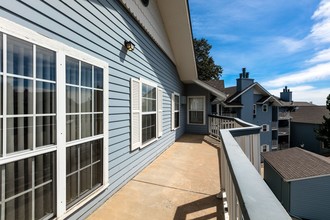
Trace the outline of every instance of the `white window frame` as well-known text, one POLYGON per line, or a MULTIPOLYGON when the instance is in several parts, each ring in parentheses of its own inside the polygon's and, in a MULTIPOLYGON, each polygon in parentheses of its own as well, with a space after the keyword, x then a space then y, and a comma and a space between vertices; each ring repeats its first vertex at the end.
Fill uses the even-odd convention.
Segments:
POLYGON ((171 113, 172 118, 171 122, 172 128, 172 130, 175 130, 180 128, 180 117, 181 119, 180 114, 180 94, 176 92, 173 92, 172 94, 171 101, 172 99, 171 104, 172 115, 171 113), (179 113, 179 123, 178 127, 175 127, 175 113, 179 113), (179 106, 179 109, 177 110, 175 110, 175 99, 176 95, 178 97, 179 103, 178 102, 179 106))
MULTIPOLYGON (((55 212, 57 218, 63 218, 67 217, 73 213, 103 191, 108 187, 108 118, 108 94, 106 93, 108 90, 108 63, 92 56, 88 54, 46 37, 36 32, 8 20, 0 17, 0 32, 6 35, 10 35, 28 42, 56 52, 56 116, 56 141, 57 145, 54 145, 38 148, 32 151, 24 151, 15 153, 7 156, 4 154, 0 161, 0 165, 3 165, 12 162, 44 154, 51 152, 55 152, 56 158, 56 164, 54 164, 56 171, 54 175, 56 192, 55 198, 55 212), (103 182, 101 186, 68 209, 66 207, 66 127, 66 108, 65 90, 66 83, 65 74, 65 56, 70 56, 90 64, 103 68, 103 89, 104 93, 103 98, 104 107, 103 112, 103 134, 91 139, 98 139, 103 136, 103 182)), ((70 142, 71 145, 85 142, 89 138, 84 138, 86 139, 70 142)), ((3 82, 4 86, 4 92, 6 88, 6 82, 3 82)), ((4 53, 4 62, 6 59, 6 53, 4 53)), ((6 45, 4 45, 4 51, 6 51, 6 45)), ((5 121, 2 126, 6 126, 5 121)), ((2 141, 6 141, 4 136, 2 141)), ((5 68, 3 71, 7 71, 5 68)))
POLYGON ((262 107, 262 111, 264 112, 268 112, 268 104, 263 104, 262 107))
POLYGON ((261 132, 268 132, 269 130, 269 125, 268 124, 264 124, 262 125, 261 126, 261 132), (265 129, 264 130, 264 128, 265 128, 265 129))
POLYGON ((206 120, 205 114, 206 116, 206 107, 205 96, 188 96, 187 99, 188 99, 187 104, 188 104, 187 107, 187 124, 192 125, 205 125, 206 123, 205 119, 206 120), (190 99, 193 98, 202 98, 203 100, 203 122, 202 124, 194 123, 190 123, 189 116, 190 109, 189 111, 190 105, 190 99))
POLYGON ((162 137, 162 110, 162 96, 163 90, 159 87, 158 87, 157 83, 147 80, 143 78, 135 79, 137 78, 131 78, 131 151, 133 151, 137 149, 141 149, 149 145, 158 140, 161 135, 162 137), (152 112, 143 113, 142 110, 142 88, 143 84, 154 87, 156 90, 156 110, 152 112), (156 114, 156 137, 144 143, 142 143, 142 116, 148 114, 156 114), (138 87, 139 92, 138 97, 139 109, 133 109, 133 105, 136 100, 132 100, 135 98, 133 89, 134 83, 138 83, 139 85, 139 89, 138 87), (135 114, 139 114, 139 119, 138 131, 136 131, 136 127, 134 123, 133 116, 135 114), (133 136, 135 132, 139 133, 137 134, 139 139, 135 142, 134 143, 133 136))
POLYGON ((260 146, 260 152, 268 152, 270 149, 269 150, 269 145, 265 144, 264 144, 260 146), (264 150, 265 148, 265 151, 264 150))

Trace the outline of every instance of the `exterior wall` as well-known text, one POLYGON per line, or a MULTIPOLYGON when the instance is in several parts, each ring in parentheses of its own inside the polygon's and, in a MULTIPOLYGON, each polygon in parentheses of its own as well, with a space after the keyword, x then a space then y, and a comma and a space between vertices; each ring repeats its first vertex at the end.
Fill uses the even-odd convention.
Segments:
POLYGON ((290 131, 291 137, 291 141, 290 145, 293 147, 297 146, 298 147, 302 147, 303 144, 303 149, 314 152, 320 154, 330 152, 330 150, 328 149, 322 149, 321 146, 321 142, 316 139, 316 135, 314 131, 316 129, 320 126, 320 125, 303 123, 291 122, 291 133, 290 131))
POLYGON ((268 105, 268 111, 263 113, 262 109, 262 105, 258 104, 255 106, 257 107, 256 111, 256 115, 254 118, 253 113, 253 104, 256 104, 258 100, 262 99, 262 95, 256 94, 254 94, 254 89, 250 89, 250 90, 243 94, 242 93, 241 99, 242 105, 243 103, 243 107, 241 110, 241 116, 240 118, 245 121, 258 125, 268 124, 269 126, 269 131, 265 132, 260 132, 260 145, 262 145, 266 144, 270 147, 268 148, 271 149, 272 143, 272 133, 271 129, 272 115, 272 107, 268 105))
POLYGON ((329 219, 330 213, 329 207, 330 199, 330 187, 329 189, 330 175, 325 177, 321 177, 291 182, 291 192, 290 213, 305 219, 329 219))
POLYGON ((286 182, 284 182, 279 174, 272 168, 267 161, 264 161, 264 179, 267 184, 269 187, 286 210, 289 211, 290 207, 290 187, 291 187, 290 183, 286 182))
POLYGON ((105 61, 109 64, 109 172, 109 187, 103 192, 71 216, 72 219, 82 219, 87 216, 166 149, 185 131, 186 119, 186 109, 184 105, 180 105, 181 120, 180 128, 171 132, 171 95, 173 91, 182 95, 184 91, 184 86, 180 81, 176 68, 171 61, 138 24, 135 20, 119 2, 114 0, 86 1, 77 2, 73 1, 38 1, 28 0, 26 1, 1 1, 0 16, 40 33, 45 36, 56 40, 105 61), (130 147, 130 81, 131 77, 145 79, 153 82, 163 89, 163 135, 159 140, 142 149, 131 152, 130 147), (132 40, 136 47, 133 52, 127 52, 123 46, 124 40, 132 40))
MULTIPOLYGON (((188 124, 188 120, 187 118, 186 132, 189 133, 204 134, 208 134, 208 114, 211 114, 211 107, 210 96, 210 92, 203 88, 195 84, 189 84, 187 85, 186 86, 186 95, 188 99, 188 95, 189 96, 205 96, 206 107, 205 116, 205 124, 203 125, 188 124)), ((188 100, 187 101, 187 106, 188 104, 188 100)), ((188 105, 187 108, 188 110, 188 105)))
POLYGON ((160 46, 170 58, 174 61, 174 57, 169 42, 163 22, 161 18, 160 12, 158 8, 157 1, 149 1, 149 3, 148 7, 144 7, 140 0, 121 0, 129 9, 136 18, 144 27, 147 31, 152 37, 160 46))

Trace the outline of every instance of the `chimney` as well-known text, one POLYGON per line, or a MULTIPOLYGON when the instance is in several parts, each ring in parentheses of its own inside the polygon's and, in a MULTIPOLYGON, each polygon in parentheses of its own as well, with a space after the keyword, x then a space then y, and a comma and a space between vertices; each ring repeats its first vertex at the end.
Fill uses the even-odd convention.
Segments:
POLYGON ((246 68, 242 68, 242 73, 239 74, 239 78, 237 80, 237 91, 240 92, 244 90, 246 88, 254 83, 254 79, 250 79, 249 76, 249 72, 246 72, 246 68))
POLYGON ((292 102, 292 91, 289 91, 291 90, 286 87, 288 86, 285 86, 283 90, 280 94, 280 99, 287 102, 292 102))

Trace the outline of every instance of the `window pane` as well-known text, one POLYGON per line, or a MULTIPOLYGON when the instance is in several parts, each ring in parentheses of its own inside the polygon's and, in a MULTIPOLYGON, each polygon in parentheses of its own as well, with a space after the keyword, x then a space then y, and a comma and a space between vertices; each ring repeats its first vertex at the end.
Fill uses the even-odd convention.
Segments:
POLYGON ((152 99, 148 99, 142 98, 142 111, 145 112, 156 111, 156 100, 152 99))
POLYGON ((35 219, 40 219, 45 216, 50 217, 52 216, 51 213, 54 213, 54 191, 53 182, 51 182, 35 190, 35 219))
POLYGON ((202 124, 204 124, 204 118, 203 113, 205 112, 201 111, 189 111, 189 123, 202 124))
POLYGON ((81 194, 91 189, 91 167, 88 167, 84 169, 80 172, 80 194, 81 194))
POLYGON ((175 110, 179 110, 179 96, 175 95, 175 110))
POLYGON ((9 163, 5 165, 5 190, 6 188, 5 195, 6 199, 23 192, 27 190, 31 189, 32 185, 32 158, 29 158, 24 160, 20 160, 16 162, 9 163))
POLYGON ((103 91, 94 90, 94 112, 103 112, 103 91))
POLYGON ((79 61, 75 59, 70 57, 66 57, 66 83, 70 84, 79 85, 79 61))
POLYGON ((98 67, 94 66, 94 88, 103 89, 103 69, 98 67))
POLYGON ((78 197, 78 174, 74 174, 72 175, 67 177, 66 186, 66 198, 67 206, 70 206, 73 201, 78 197))
POLYGON ((204 109, 204 99, 202 98, 189 98, 189 110, 196 111, 203 111, 204 109))
POLYGON ((12 77, 8 77, 7 80, 7 114, 11 115, 16 114, 32 114, 33 112, 33 82, 32 80, 22 79, 12 77))
POLYGON ((85 168, 83 167, 87 166, 91 164, 91 142, 89 142, 87 143, 81 144, 80 147, 80 168, 85 168))
POLYGON ((0 35, 0 72, 3 72, 3 37, 1 32, 0 35))
POLYGON ((37 114, 55 113, 56 111, 56 84, 52 83, 40 82, 36 82, 37 91, 36 92, 36 108, 37 114))
POLYGON ((92 187, 94 187, 98 185, 101 185, 102 184, 103 174, 102 166, 102 162, 98 162, 98 163, 93 165, 92 168, 92 187))
POLYGON ((82 62, 81 63, 81 85, 84 86, 88 87, 92 87, 92 65, 82 62))
POLYGON ((7 41, 7 72, 10 73, 25 76, 31 76, 32 78, 33 68, 32 69, 33 62, 33 49, 32 44, 14 37, 10 36, 8 36, 7 41))
POLYGON ((48 49, 37 46, 36 49, 36 74, 37 78, 38 78, 55 81, 56 79, 56 54, 55 52, 48 49))
POLYGON ((4 119, 0 118, 0 156, 2 156, 3 152, 3 120, 4 119))
POLYGON ((156 114, 151 114, 149 115, 142 115, 142 143, 144 143, 155 138, 156 138, 156 114))
POLYGON ((54 116, 45 116, 43 117, 36 117, 36 145, 37 147, 42 146, 53 144, 56 144, 56 117, 54 116))
POLYGON ((103 133, 103 114, 94 114, 94 135, 104 134, 103 133))
POLYGON ((73 115, 69 116, 66 116, 66 141, 70 141, 74 140, 79 139, 79 116, 77 115, 73 115))
POLYGON ((81 118, 81 138, 89 137, 92 136, 92 115, 88 114, 89 115, 82 115, 81 118))
POLYGON ((14 152, 28 149, 32 149, 33 139, 33 118, 31 117, 21 117, 19 118, 8 118, 7 121, 7 153, 11 153, 14 152))
POLYGON ((5 219, 21 219, 28 220, 32 219, 32 194, 31 192, 22 195, 5 203, 5 219))
POLYGON ((99 140, 97 140, 93 142, 92 149, 92 161, 93 163, 97 161, 101 161, 102 160, 102 156, 103 152, 102 154, 103 150, 102 152, 103 146, 103 140, 101 139, 99 140))
POLYGON ((175 112, 175 126, 176 128, 179 127, 179 112, 175 112))
POLYGON ((70 86, 66 86, 66 112, 69 113, 79 112, 79 88, 70 86))
POLYGON ((142 97, 156 99, 156 88, 145 84, 142 84, 142 97))
POLYGON ((81 89, 81 111, 84 112, 92 112, 92 90, 90 89, 81 89))
POLYGON ((40 155, 35 157, 35 185, 37 186, 41 184, 50 180, 53 180, 53 165, 54 161, 53 157, 54 153, 46 153, 48 154, 40 155))
POLYGON ((66 173, 67 175, 71 173, 76 171, 78 168, 78 147, 79 145, 71 147, 68 147, 66 150, 66 173))
POLYGON ((0 79, 0 115, 4 114, 3 113, 3 77, 1 74, 0 79))

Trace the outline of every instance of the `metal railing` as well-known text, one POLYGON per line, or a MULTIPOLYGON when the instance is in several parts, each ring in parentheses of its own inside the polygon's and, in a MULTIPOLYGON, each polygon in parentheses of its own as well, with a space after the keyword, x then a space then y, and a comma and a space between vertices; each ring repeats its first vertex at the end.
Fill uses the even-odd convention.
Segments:
POLYGON ((287 219, 291 219, 289 215, 263 180, 259 173, 260 169, 260 127, 252 124, 247 123, 239 119, 217 116, 209 116, 209 129, 211 134, 220 138, 223 146, 220 150, 221 172, 221 190, 226 193, 229 219, 246 219, 261 220, 265 219, 270 220, 287 219), (216 127, 220 130, 215 131, 216 127))
POLYGON ((278 122, 276 121, 272 121, 271 126, 272 126, 272 130, 274 130, 278 129, 278 122))
POLYGON ((288 119, 292 116, 290 116, 290 112, 279 112, 278 116, 280 120, 281 119, 288 119))

